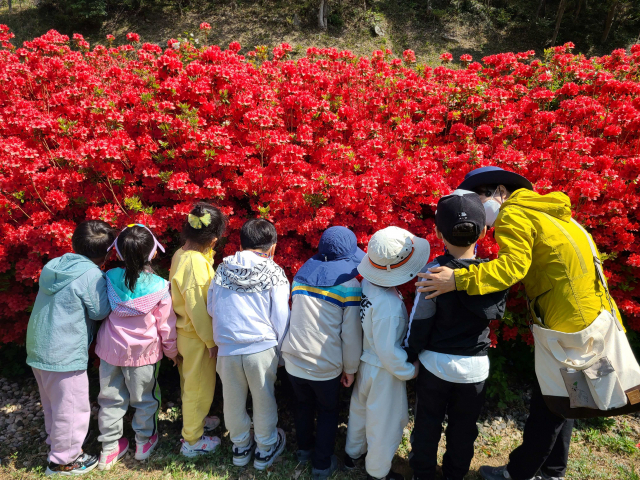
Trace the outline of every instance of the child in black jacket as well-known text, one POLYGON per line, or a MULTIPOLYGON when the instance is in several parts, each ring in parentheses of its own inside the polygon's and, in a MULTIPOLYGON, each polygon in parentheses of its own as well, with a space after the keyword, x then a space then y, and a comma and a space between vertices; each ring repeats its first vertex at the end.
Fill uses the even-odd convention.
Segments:
MULTIPOLYGON (((476 425, 485 397, 485 382, 489 372, 488 349, 490 345, 489 332, 489 321, 503 317, 508 290, 485 295, 471 296, 465 292, 453 291, 430 300, 425 300, 425 294, 417 293, 404 346, 411 362, 419 357, 420 367, 416 388, 418 398, 410 459, 410 464, 414 472, 414 480, 435 479, 438 447, 444 418, 448 414, 447 449, 443 461, 443 475, 446 480, 462 480, 468 471, 474 452, 474 442, 478 434, 476 425)), ((438 266, 447 266, 454 269, 463 268, 486 261, 475 258, 476 242, 486 234, 484 206, 476 193, 458 190, 439 201, 436 214, 436 232, 447 248, 447 253, 427 265, 423 271, 438 266)))

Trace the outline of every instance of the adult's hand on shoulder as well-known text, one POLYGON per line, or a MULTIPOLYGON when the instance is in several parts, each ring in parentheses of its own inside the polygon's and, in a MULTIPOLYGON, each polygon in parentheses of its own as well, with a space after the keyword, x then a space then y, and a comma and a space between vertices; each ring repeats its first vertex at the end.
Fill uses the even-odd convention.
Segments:
POLYGON ((448 267, 434 267, 429 269, 427 273, 420 273, 417 275, 425 280, 416 282, 416 286, 419 287, 418 292, 429 294, 424 297, 427 299, 431 299, 443 294, 456 290, 455 281, 454 270, 448 267))

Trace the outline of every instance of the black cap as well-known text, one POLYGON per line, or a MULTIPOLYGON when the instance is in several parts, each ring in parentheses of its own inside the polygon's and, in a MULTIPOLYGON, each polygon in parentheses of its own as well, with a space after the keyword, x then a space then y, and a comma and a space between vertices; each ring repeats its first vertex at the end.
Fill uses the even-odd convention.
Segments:
POLYGON ((438 203, 435 219, 437 228, 451 245, 463 247, 468 246, 477 241, 486 224, 486 216, 483 204, 480 198, 476 193, 460 189, 447 196, 441 198, 438 203))

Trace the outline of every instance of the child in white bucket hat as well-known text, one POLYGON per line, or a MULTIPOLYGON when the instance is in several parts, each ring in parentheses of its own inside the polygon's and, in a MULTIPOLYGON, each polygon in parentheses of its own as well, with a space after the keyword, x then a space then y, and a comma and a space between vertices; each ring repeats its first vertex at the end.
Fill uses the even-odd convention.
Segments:
POLYGON ((399 480, 403 478, 400 474, 391 471, 392 460, 402 439, 403 430, 408 422, 408 406, 405 381, 416 377, 418 362, 410 363, 401 343, 407 331, 408 314, 401 296, 396 287, 413 279, 428 261, 430 253, 429 242, 397 227, 389 227, 375 233, 368 244, 368 252, 357 268, 363 277, 360 313, 363 330, 363 352, 351 400, 347 433, 345 465, 347 469, 355 468, 357 460, 366 454, 365 465, 368 479, 382 479, 399 480))

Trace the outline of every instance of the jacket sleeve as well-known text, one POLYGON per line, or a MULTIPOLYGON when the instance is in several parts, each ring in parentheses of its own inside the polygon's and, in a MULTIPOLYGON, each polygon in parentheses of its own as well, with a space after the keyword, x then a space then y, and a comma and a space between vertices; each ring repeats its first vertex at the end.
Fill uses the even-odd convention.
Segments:
POLYGON ((415 367, 408 360, 407 354, 400 345, 396 345, 396 337, 401 318, 396 316, 380 318, 372 320, 372 334, 376 352, 384 368, 399 379, 405 381, 409 380, 415 375, 415 367))
POLYGON ((156 319, 157 330, 158 330, 161 340, 163 353, 168 357, 173 358, 178 354, 177 345, 176 316, 173 310, 172 305, 171 296, 166 296, 168 297, 160 301, 153 313, 156 319))
POLYGON ((87 309, 88 315, 91 320, 102 320, 110 314, 111 310, 107 292, 107 283, 103 273, 101 272, 98 274, 93 274, 88 279, 86 291, 83 294, 82 299, 87 309))
POLYGON ((348 374, 353 374, 357 372, 362 354, 362 327, 360 319, 360 306, 349 306, 343 309, 343 316, 341 336, 342 344, 342 352, 343 370, 348 374))
POLYGON ((275 332, 278 343, 278 353, 280 351, 289 326, 290 312, 289 306, 290 286, 288 282, 284 285, 277 285, 271 289, 271 299, 270 322, 275 332))
POLYGON ((410 318, 408 330, 404 342, 403 346, 408 356, 408 361, 412 362, 418 359, 418 355, 426 348, 435 319, 434 317, 436 310, 436 299, 427 300, 424 296, 417 292, 410 318))
POLYGON ((212 320, 207 311, 207 291, 210 285, 198 285, 184 291, 185 309, 186 313, 190 319, 199 338, 206 344, 207 348, 213 348, 215 345, 213 338, 212 320))
POLYGON ((525 277, 531 265, 533 244, 535 236, 535 230, 532 223, 519 208, 510 207, 501 212, 496 222, 495 238, 500 248, 498 259, 477 265, 472 265, 467 269, 458 269, 454 271, 457 290, 463 290, 472 295, 482 295, 507 289, 525 277))

